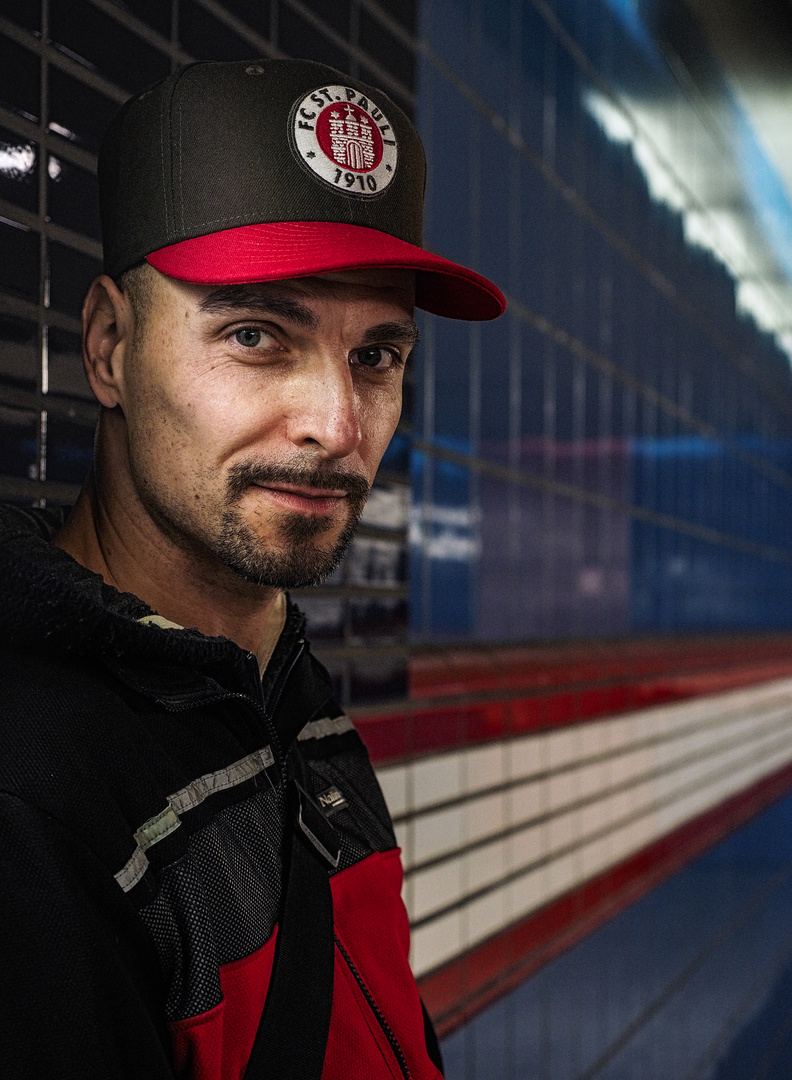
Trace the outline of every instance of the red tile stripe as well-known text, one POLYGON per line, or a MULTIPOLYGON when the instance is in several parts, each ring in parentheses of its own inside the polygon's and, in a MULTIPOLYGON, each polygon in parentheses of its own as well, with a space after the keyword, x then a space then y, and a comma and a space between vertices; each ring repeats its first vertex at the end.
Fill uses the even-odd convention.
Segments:
POLYGON ((792 765, 789 765, 694 819, 628 859, 553 902, 419 980, 420 991, 441 1037, 445 1036, 621 910, 646 893, 778 799, 792 792, 792 765))
POLYGON ((379 765, 570 724, 591 721, 635 709, 706 695, 792 676, 792 636, 725 640, 687 639, 664 642, 636 642, 538 649, 462 650, 411 659, 412 691, 421 694, 397 710, 353 716, 374 762, 379 765))

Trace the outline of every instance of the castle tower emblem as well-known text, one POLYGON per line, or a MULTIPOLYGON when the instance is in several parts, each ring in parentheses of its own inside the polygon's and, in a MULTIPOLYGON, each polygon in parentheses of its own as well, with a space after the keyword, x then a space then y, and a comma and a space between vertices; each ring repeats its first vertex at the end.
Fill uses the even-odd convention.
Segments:
POLYGON ((366 171, 375 165, 375 153, 371 120, 363 111, 346 104, 344 117, 335 109, 331 110, 329 123, 332 157, 339 164, 358 171, 366 171))

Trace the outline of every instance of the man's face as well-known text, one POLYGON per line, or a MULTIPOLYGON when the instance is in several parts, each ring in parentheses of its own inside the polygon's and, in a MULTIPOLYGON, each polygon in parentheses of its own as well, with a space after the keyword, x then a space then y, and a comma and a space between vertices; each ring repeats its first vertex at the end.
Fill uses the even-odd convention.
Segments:
POLYGON ((220 564, 250 582, 280 587, 308 585, 331 573, 348 545, 380 461, 400 416, 403 366, 417 335, 412 317, 413 277, 411 272, 378 270, 349 272, 263 284, 215 287, 184 284, 157 274, 143 327, 124 369, 121 407, 125 416, 130 477, 142 507, 160 533, 204 563, 220 564))

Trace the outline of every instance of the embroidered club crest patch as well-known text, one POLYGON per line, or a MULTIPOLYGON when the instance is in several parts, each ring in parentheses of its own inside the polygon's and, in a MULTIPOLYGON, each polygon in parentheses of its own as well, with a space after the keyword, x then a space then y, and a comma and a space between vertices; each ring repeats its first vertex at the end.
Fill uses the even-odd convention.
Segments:
POLYGON ((299 158, 312 173, 331 186, 347 194, 360 198, 375 197, 385 191, 395 175, 398 157, 398 147, 395 134, 386 116, 371 100, 355 89, 340 85, 329 85, 318 88, 295 103, 292 113, 292 144, 299 158))

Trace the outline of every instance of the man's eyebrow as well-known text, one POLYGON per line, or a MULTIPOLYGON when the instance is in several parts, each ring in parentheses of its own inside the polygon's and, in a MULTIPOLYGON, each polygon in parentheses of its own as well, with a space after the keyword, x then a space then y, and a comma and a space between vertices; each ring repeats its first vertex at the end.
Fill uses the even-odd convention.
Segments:
POLYGON ((417 324, 412 320, 388 322, 369 327, 363 334, 363 343, 366 344, 384 341, 391 341, 414 347, 419 343, 419 332, 417 324))
POLYGON ((241 286, 231 285, 218 288, 209 293, 199 304, 199 310, 204 313, 219 314, 235 311, 241 311, 263 315, 275 316, 302 327, 313 330, 318 328, 319 320, 310 308, 298 301, 276 296, 268 296, 266 292, 241 286))

